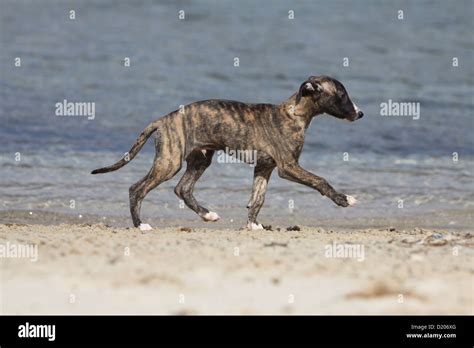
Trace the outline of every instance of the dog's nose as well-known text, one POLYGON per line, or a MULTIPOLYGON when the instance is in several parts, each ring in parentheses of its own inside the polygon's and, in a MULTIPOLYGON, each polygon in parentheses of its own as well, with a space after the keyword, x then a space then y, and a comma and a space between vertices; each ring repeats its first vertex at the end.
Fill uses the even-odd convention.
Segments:
POLYGON ((358 111, 358 117, 359 119, 363 117, 364 115, 365 114, 361 111, 358 111))

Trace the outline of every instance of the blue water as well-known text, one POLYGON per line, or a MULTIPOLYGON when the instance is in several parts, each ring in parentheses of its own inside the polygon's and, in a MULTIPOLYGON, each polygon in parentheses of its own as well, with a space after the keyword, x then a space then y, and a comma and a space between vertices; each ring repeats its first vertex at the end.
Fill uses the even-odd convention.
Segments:
MULTIPOLYGON (((128 187, 146 173, 153 159, 151 141, 133 162, 118 172, 102 176, 89 176, 90 169, 114 163, 127 150, 148 123, 184 104, 203 99, 219 98, 253 102, 278 103, 290 96, 309 75, 330 75, 340 80, 366 116, 358 122, 347 123, 328 116, 317 116, 309 128, 301 161, 304 167, 325 178, 338 190, 356 196, 360 202, 359 209, 338 209, 328 200, 308 188, 272 176, 262 220, 287 213, 290 199, 296 204, 293 214, 314 218, 340 216, 398 216, 400 212, 416 214, 436 210, 473 211, 474 130, 473 111, 474 14, 473 1, 297 1, 167 1, 43 1, 39 2, 0 0, 0 93, 1 141, 0 210, 26 209, 63 212, 128 215, 128 187), (380 116, 380 103, 389 100, 420 102, 421 118, 380 116), (55 104, 64 100, 96 103, 96 118, 55 116, 55 104), (123 67, 124 57, 131 57, 131 67, 123 67), (76 10, 76 20, 69 20, 70 9, 76 10), (179 10, 185 10, 185 20, 178 20, 179 10), (21 57, 21 67, 14 67, 15 57, 21 57), (399 9, 404 10, 404 20, 397 19, 399 9), (343 67, 343 57, 349 57, 349 67, 343 67), (458 58, 459 67, 452 67, 453 56, 458 58), (290 9, 296 14, 293 20, 287 19, 290 9), (234 67, 234 56, 240 59, 240 67, 234 67), (70 200, 76 200, 76 209, 71 211, 70 200), (459 162, 452 161, 454 151, 459 155, 459 162), (404 201, 403 211, 398 208, 400 198, 404 201), (21 161, 15 161, 15 153, 21 153, 21 161), (349 153, 349 161, 343 161, 344 152, 349 153)), ((251 191, 252 169, 242 164, 221 164, 216 161, 197 185, 197 197, 226 218, 245 218, 245 207, 251 191)), ((179 176, 150 193, 144 204, 144 215, 195 218, 192 212, 180 208, 172 190, 179 176)))

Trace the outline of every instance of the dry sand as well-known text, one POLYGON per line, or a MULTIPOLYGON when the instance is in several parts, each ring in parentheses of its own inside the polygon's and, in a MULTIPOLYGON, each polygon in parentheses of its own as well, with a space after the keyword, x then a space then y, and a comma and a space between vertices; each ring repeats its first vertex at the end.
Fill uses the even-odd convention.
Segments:
POLYGON ((103 225, 75 224, 41 225, 12 223, 0 225, 0 245, 38 244, 38 258, 36 262, 23 258, 1 257, 1 312, 5 314, 230 314, 435 314, 473 314, 473 268, 474 240, 472 231, 460 231, 387 228, 337 229, 302 227, 300 231, 288 231, 283 227, 269 231, 250 231, 230 229, 167 227, 145 232, 103 225), (363 259, 326 257, 327 246, 332 244, 364 247, 363 259))

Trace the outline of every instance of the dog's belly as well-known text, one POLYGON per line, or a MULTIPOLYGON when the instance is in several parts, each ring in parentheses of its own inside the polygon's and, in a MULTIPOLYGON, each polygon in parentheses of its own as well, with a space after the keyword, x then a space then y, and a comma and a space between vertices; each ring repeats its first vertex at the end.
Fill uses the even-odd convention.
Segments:
POLYGON ((230 157, 235 158, 238 162, 242 162, 253 166, 257 165, 266 166, 275 166, 275 162, 272 157, 261 151, 255 150, 235 150, 227 148, 218 148, 211 146, 209 147, 196 147, 193 151, 200 151, 206 156, 209 151, 218 151, 218 156, 222 156, 225 154, 230 157))

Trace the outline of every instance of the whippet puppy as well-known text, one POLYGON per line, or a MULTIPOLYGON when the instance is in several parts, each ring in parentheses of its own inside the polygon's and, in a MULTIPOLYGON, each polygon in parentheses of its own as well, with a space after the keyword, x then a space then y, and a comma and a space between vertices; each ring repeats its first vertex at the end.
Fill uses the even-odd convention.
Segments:
POLYGON ((146 195, 160 184, 170 179, 180 171, 183 161, 187 162, 186 171, 174 190, 179 198, 205 221, 217 221, 220 217, 199 204, 193 195, 194 185, 211 163, 215 150, 230 149, 245 151, 257 151, 252 194, 248 206, 248 229, 263 229, 262 225, 257 222, 257 216, 264 202, 265 193, 272 172, 276 167, 280 177, 292 181, 297 182, 315 189, 341 207, 353 206, 356 202, 355 198, 338 192, 324 179, 303 169, 298 162, 303 147, 305 132, 314 116, 325 113, 351 122, 363 117, 363 113, 351 100, 344 86, 338 81, 327 76, 312 76, 303 82, 296 93, 279 105, 267 104, 252 104, 226 100, 208 100, 195 102, 158 119, 147 126, 123 158, 111 166, 94 170, 92 174, 105 173, 117 170, 134 158, 152 134, 156 132, 155 143, 156 153, 153 165, 149 173, 129 188, 130 209, 134 226, 144 230, 152 229, 149 224, 142 224, 140 217, 141 204, 146 195))

